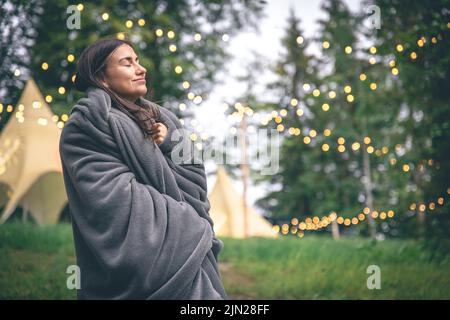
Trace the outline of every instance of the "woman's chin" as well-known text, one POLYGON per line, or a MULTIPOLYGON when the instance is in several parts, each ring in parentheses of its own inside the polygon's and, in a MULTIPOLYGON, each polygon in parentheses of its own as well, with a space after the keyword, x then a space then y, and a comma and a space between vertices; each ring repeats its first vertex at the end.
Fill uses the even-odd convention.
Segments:
POLYGON ((136 88, 136 91, 139 96, 144 96, 147 92, 147 88, 145 84, 143 85, 141 85, 136 88))

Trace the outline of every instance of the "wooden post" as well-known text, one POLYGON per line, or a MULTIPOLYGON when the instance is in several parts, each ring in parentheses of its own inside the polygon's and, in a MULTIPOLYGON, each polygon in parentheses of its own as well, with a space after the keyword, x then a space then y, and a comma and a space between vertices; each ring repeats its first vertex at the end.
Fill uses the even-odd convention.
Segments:
POLYGON ((241 163, 240 167, 243 187, 243 209, 244 231, 244 238, 248 238, 249 234, 248 227, 247 197, 247 187, 249 171, 247 161, 247 138, 246 140, 247 132, 247 127, 246 116, 244 112, 240 124, 240 131, 241 153, 241 163))

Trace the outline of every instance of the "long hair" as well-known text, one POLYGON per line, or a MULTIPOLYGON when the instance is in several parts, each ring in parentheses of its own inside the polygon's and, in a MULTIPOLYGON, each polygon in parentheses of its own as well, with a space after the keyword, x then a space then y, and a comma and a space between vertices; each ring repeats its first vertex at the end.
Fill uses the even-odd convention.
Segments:
POLYGON ((152 137, 155 132, 151 127, 157 122, 162 122, 161 115, 159 107, 156 103, 152 102, 136 104, 121 97, 116 93, 102 84, 101 80, 105 79, 106 75, 105 73, 107 64, 108 57, 121 45, 126 44, 134 49, 132 44, 128 41, 114 38, 110 38, 100 40, 87 47, 80 56, 77 66, 75 81, 75 88, 84 93, 88 87, 96 87, 102 89, 109 94, 112 104, 129 116, 136 122, 143 132, 145 138, 152 137))

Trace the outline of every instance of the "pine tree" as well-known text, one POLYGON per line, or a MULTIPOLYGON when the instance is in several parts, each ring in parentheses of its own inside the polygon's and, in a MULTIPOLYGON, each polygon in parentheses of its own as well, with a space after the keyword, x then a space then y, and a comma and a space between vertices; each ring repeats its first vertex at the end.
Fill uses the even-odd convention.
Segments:
POLYGON ((382 26, 375 36, 382 43, 385 56, 395 61, 397 71, 395 92, 390 92, 400 98, 405 116, 403 137, 410 146, 406 151, 405 156, 409 163, 410 169, 407 174, 407 188, 403 196, 403 204, 409 214, 415 214, 418 218, 418 225, 413 224, 413 233, 428 237, 427 243, 435 247, 449 247, 448 237, 450 228, 449 209, 448 202, 443 201, 449 193, 450 169, 450 129, 450 110, 448 106, 450 102, 450 95, 447 85, 449 81, 449 29, 449 1, 432 1, 425 3, 421 1, 412 1, 406 6, 400 1, 389 1, 381 0, 374 3, 383 9, 382 26), (442 198, 442 204, 437 201, 442 198))

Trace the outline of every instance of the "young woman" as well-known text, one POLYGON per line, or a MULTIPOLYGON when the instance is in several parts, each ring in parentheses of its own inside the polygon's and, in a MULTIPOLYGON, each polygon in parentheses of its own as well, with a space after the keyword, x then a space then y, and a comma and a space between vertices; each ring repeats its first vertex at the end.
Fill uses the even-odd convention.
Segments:
POLYGON ((203 164, 176 160, 180 154, 186 159, 187 153, 179 148, 179 142, 172 138, 182 131, 182 126, 176 116, 168 110, 143 98, 147 92, 146 81, 147 71, 140 63, 132 45, 127 41, 115 39, 103 39, 85 49, 78 62, 75 87, 86 94, 73 108, 61 134, 60 149, 66 191, 68 196, 76 252, 77 264, 80 269, 81 285, 77 292, 78 299, 227 299, 218 268, 218 255, 224 244, 216 238, 209 212, 206 177, 203 164))

